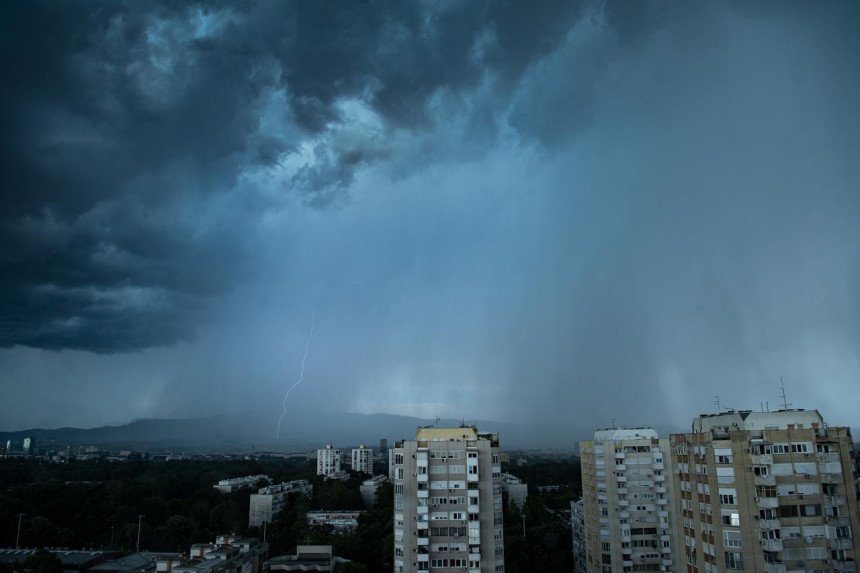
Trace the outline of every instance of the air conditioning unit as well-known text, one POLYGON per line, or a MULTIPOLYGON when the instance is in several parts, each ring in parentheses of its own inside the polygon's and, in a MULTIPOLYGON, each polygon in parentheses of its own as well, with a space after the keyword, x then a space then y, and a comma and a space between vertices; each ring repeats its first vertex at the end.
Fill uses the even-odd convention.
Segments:
POLYGON ((805 456, 807 458, 811 458, 812 456, 812 454, 810 453, 806 453, 805 456))
POLYGON ((747 469, 748 473, 749 472, 755 471, 754 470, 753 466, 748 466, 747 469))
POLYGON ((752 449, 750 448, 744 448, 744 452, 747 453, 751 453, 752 451, 752 449))

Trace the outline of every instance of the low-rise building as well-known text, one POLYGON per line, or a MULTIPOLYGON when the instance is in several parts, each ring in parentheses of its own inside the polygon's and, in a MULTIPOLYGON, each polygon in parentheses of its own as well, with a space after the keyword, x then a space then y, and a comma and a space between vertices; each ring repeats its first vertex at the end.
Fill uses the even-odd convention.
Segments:
POLYGON ((291 494, 302 494, 310 498, 313 490, 312 484, 305 480, 295 480, 293 481, 265 487, 258 490, 257 494, 252 494, 250 498, 249 519, 249 526, 260 526, 265 522, 271 522, 273 517, 285 508, 291 494))
POLYGON ((358 526, 358 518, 364 512, 360 510, 349 510, 345 511, 315 511, 306 513, 307 525, 314 527, 319 527, 330 526, 334 532, 339 534, 353 532, 358 526))
POLYGON ((266 573, 274 573, 298 571, 335 572, 338 564, 349 562, 349 560, 334 556, 331 545, 299 545, 295 555, 280 556, 270 559, 265 565, 266 573))
POLYGON ((503 491, 508 497, 508 502, 510 506, 515 505, 522 509, 528 496, 528 486, 515 476, 507 473, 502 473, 502 483, 503 491))
POLYGON ((272 481, 270 477, 266 475, 260 474, 261 475, 256 475, 233 478, 221 480, 215 485, 213 487, 222 493, 229 493, 243 489, 256 487, 259 482, 264 480, 269 483, 272 481))
POLYGON ((377 491, 382 484, 387 482, 388 480, 387 476, 381 475, 377 475, 365 480, 360 487, 360 491, 365 507, 369 509, 373 508, 375 506, 377 498, 377 491))

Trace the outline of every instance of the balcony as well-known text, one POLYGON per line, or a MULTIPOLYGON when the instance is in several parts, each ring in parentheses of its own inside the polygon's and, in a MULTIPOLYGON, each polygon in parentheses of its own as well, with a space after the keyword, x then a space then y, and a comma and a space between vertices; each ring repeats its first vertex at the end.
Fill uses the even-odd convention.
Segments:
POLYGON ((785 564, 778 562, 765 562, 765 571, 768 573, 786 573, 786 568, 785 564))
POLYGON ((752 463, 758 465, 773 464, 773 456, 770 454, 762 454, 760 455, 752 455, 752 463))
POLYGON ((765 519, 759 521, 759 525, 761 529, 771 530, 775 529, 779 529, 782 525, 778 519, 765 519))
POLYGON ((825 520, 826 524, 835 527, 850 527, 850 518, 847 516, 839 516, 825 515, 825 520))
POLYGON ((417 475, 415 480, 419 483, 427 483, 428 481, 428 476, 427 474, 423 474, 421 475, 417 475))
POLYGON ((857 570, 856 561, 849 561, 833 560, 832 563, 836 571, 848 572, 852 572, 857 570))
POLYGON ((664 486, 659 485, 655 487, 655 492, 659 494, 665 494, 667 491, 666 487, 664 486))
POLYGON ((823 497, 824 505, 835 506, 842 506, 847 505, 847 499, 845 495, 838 494, 836 495, 826 495, 823 497))
POLYGON ((429 490, 419 490, 418 489, 417 494, 418 499, 427 498, 429 497, 429 490))
POLYGON ((829 538, 828 543, 830 548, 835 550, 844 549, 853 549, 853 540, 850 538, 829 538))
POLYGON ((619 512, 619 518, 623 519, 627 519, 630 518, 630 512, 628 511, 623 511, 619 512))
POLYGON ((664 498, 658 498, 656 501, 657 505, 665 506, 668 502, 668 500, 664 498))
POLYGON ((766 551, 783 551, 783 543, 782 539, 768 539, 766 540, 761 540, 761 544, 762 548, 766 551))
POLYGON ((628 488, 624 487, 621 487, 617 488, 617 493, 620 494, 627 494, 628 492, 628 488))
POLYGON ((616 476, 616 479, 619 484, 622 483, 626 483, 627 481, 627 477, 622 475, 623 476, 616 476))
POLYGON ((655 482, 665 482, 666 480, 666 476, 664 475, 655 475, 654 478, 655 482))
POLYGON ((616 452, 614 457, 616 458, 614 459, 625 459, 625 454, 622 452, 616 452))
POLYGON ((416 521, 416 526, 418 530, 425 529, 429 529, 429 522, 427 521, 416 521))
POLYGON ((839 484, 843 483, 843 479, 841 474, 821 473, 820 478, 821 483, 826 484, 839 484))
POLYGON ((617 464, 614 466, 614 470, 617 471, 626 471, 626 465, 624 464, 617 464))
POLYGON ((417 539, 417 545, 420 546, 429 546, 429 537, 420 537, 420 535, 417 539))
POLYGON ((480 511, 480 506, 478 505, 469 505, 467 511, 470 513, 479 513, 480 511))
POLYGON ((661 560, 661 565, 665 567, 669 567, 671 566, 673 562, 671 558, 666 558, 661 560))
POLYGON ((756 486, 757 485, 773 486, 776 484, 776 480, 775 476, 771 475, 766 475, 764 476, 755 476, 754 482, 756 486))
POLYGON ((468 473, 467 477, 467 481, 471 483, 475 483, 479 482, 479 474, 468 473))
POLYGON ((429 507, 425 505, 426 506, 418 506, 417 509, 417 513, 420 514, 427 514, 429 511, 429 507))
POLYGON ((625 507, 629 506, 629 501, 627 500, 621 499, 623 500, 618 500, 618 505, 621 507, 625 507))
POLYGON ((838 452, 831 452, 825 453, 817 453, 817 458, 819 462, 840 462, 840 457, 838 452))
POLYGON ((756 500, 757 506, 761 509, 773 509, 778 508, 779 504, 778 498, 774 497, 757 497, 756 500))
POLYGON ((665 467, 664 463, 653 463, 652 465, 652 469, 655 470, 663 470, 666 468, 665 467))
POLYGON ((417 561, 420 562, 424 562, 429 561, 429 553, 419 553, 417 556, 417 561))

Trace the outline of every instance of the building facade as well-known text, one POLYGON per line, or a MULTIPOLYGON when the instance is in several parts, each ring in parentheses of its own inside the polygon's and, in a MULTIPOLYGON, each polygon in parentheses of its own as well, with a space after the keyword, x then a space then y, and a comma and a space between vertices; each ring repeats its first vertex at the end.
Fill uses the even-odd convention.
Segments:
POLYGON ((250 496, 249 517, 249 526, 260 526, 265 522, 271 523, 273 516, 285 508, 289 500, 289 495, 300 493, 310 498, 313 491, 313 486, 305 480, 292 481, 266 487, 259 489, 257 493, 250 496))
POLYGON ((317 475, 327 476, 337 473, 341 471, 341 449, 335 449, 330 443, 323 449, 317 449, 317 475))
POLYGON ((503 491, 507 496, 509 506, 517 506, 521 511, 528 496, 528 486, 522 480, 511 474, 506 473, 502 474, 503 491))
POLYGON ((361 472, 372 476, 373 473, 373 450, 362 444, 357 448, 352 449, 351 462, 352 471, 361 472))
POLYGON ((414 441, 397 441, 390 452, 392 478, 394 489, 394 573, 422 571, 468 571, 472 573, 504 572, 502 482, 498 434, 478 432, 475 427, 443 428, 419 428, 414 441))
POLYGON ((574 569, 574 573, 587 573, 587 566, 585 536, 584 511, 583 502, 581 498, 578 502, 571 501, 571 516, 572 546, 574 569))
POLYGON ((684 568, 676 562, 680 549, 673 509, 673 492, 671 487, 672 461, 669 452, 669 439, 659 439, 656 431, 651 428, 616 429, 596 430, 592 441, 580 442, 583 496, 582 507, 586 555, 586 570, 590 573, 603 573, 649 571, 680 571, 684 568))
POLYGON ((856 479, 853 466, 853 445, 849 428, 827 427, 818 411, 783 410, 775 412, 732 411, 695 418, 691 433, 671 435, 672 455, 678 470, 676 511, 681 518, 685 566, 688 571, 718 572, 735 570, 786 573, 798 571, 856 571, 858 518, 856 479))

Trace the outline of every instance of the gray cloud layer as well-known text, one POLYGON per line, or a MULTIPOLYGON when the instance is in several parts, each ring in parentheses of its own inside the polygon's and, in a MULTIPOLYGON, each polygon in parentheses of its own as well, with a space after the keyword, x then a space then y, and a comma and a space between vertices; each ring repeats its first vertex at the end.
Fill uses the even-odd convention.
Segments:
MULTIPOLYGON (((576 401, 597 421, 646 414, 656 423, 719 393, 739 396, 737 407, 754 405, 774 393, 755 386, 782 376, 822 386, 803 395, 809 408, 851 386, 860 367, 851 350, 860 334, 857 163, 860 134, 857 9, 853 3, 712 5, 653 2, 629 3, 215 3, 23 3, 3 6, 5 89, 0 92, 0 119, 3 123, 0 209, 0 367, 12 385, 51 388, 56 371, 74 371, 56 406, 61 409, 106 387, 147 387, 127 415, 162 413, 206 387, 214 394, 265 403, 279 400, 293 345, 300 348, 312 304, 320 319, 314 383, 297 401, 339 392, 353 409, 467 416, 465 402, 498 416, 565 419, 576 401), (429 405, 419 389, 435 384, 450 398, 429 405), (610 385, 628 398, 618 407, 600 393, 610 385)), ((106 417, 84 412, 81 423, 106 417)))

